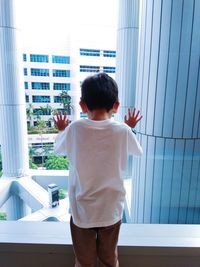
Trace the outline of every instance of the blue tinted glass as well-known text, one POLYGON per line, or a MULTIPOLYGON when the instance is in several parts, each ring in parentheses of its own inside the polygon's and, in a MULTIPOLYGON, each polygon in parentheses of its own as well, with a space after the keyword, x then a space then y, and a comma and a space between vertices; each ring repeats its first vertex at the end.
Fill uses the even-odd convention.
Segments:
POLYGON ((24 68, 24 75, 27 76, 28 75, 27 68, 24 68))
POLYGON ((53 89, 56 90, 70 90, 70 83, 54 83, 53 85, 53 89))
POLYGON ((48 62, 49 60, 49 59, 48 55, 44 55, 30 54, 30 61, 33 62, 48 62))
POLYGON ((52 62, 55 63, 66 64, 70 64, 70 57, 68 56, 52 56, 52 62))
POLYGON ((28 89, 28 82, 24 82, 24 88, 27 89, 28 89))
POLYGON ((70 71, 68 70, 53 70, 53 77, 70 77, 70 71))
POLYGON ((100 50, 94 49, 85 49, 81 48, 80 51, 80 55, 83 56, 100 56, 100 50))
POLYGON ((45 69, 31 68, 31 75, 34 76, 49 76, 49 69, 45 69))
POLYGON ((25 100, 28 104, 29 100, 29 96, 27 95, 25 95, 25 100))
POLYGON ((27 58, 26 54, 23 54, 23 61, 27 61, 27 58))
POLYGON ((104 50, 103 52, 103 56, 106 57, 116 57, 116 51, 108 50, 104 50))
POLYGON ((103 71, 106 73, 115 73, 115 67, 103 67, 103 71))
POLYGON ((59 96, 54 96, 54 103, 61 103, 61 97, 59 96))
POLYGON ((99 72, 100 70, 100 66, 90 66, 80 65, 80 72, 99 72))
POLYGON ((33 96, 33 102, 36 103, 50 103, 50 96, 33 96))
POLYGON ((32 84, 32 89, 39 90, 50 90, 50 84, 49 83, 41 82, 34 82, 30 83, 32 84))

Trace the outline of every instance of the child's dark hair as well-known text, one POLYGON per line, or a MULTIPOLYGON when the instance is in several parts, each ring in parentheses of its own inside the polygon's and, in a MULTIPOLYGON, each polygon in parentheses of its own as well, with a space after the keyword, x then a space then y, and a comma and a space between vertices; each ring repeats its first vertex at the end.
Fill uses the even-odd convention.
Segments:
POLYGON ((82 101, 86 104, 88 109, 92 111, 95 109, 106 109, 107 112, 112 109, 114 103, 118 101, 118 87, 116 82, 109 76, 105 73, 97 73, 97 74, 87 77, 83 82, 81 86, 81 101, 82 101))

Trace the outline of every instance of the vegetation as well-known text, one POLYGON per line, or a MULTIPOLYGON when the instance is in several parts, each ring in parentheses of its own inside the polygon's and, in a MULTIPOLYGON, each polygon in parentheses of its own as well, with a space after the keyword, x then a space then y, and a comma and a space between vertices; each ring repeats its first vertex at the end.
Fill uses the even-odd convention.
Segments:
POLYGON ((63 189, 59 189, 59 200, 65 199, 67 195, 67 190, 63 189))
MULTIPOLYGON (((40 130, 39 129, 35 127, 32 127, 28 129, 28 134, 40 134, 40 130)), ((58 133, 58 130, 55 128, 48 128, 50 129, 46 128, 45 133, 49 134, 58 133)))
POLYGON ((32 169, 38 169, 38 167, 34 162, 33 164, 32 158, 29 158, 29 168, 32 169))
POLYGON ((0 212, 0 220, 7 220, 7 214, 4 212, 0 212))
POLYGON ((45 166, 47 170, 68 170, 69 168, 69 160, 65 157, 64 157, 57 156, 53 154, 49 156, 48 157, 45 161, 44 167, 45 166))
POLYGON ((67 91, 62 91, 59 96, 60 96, 61 100, 61 103, 63 106, 64 111, 68 112, 66 113, 70 115, 71 113, 71 109, 73 109, 72 105, 71 104, 71 97, 68 93, 67 91))

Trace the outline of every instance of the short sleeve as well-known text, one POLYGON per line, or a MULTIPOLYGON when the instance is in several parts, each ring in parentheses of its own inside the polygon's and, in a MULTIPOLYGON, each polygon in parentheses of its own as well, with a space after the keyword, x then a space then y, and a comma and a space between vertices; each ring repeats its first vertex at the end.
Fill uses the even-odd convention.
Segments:
POLYGON ((66 127, 64 131, 58 133, 58 135, 56 137, 54 145, 54 152, 58 155, 63 156, 67 156, 67 149, 69 140, 68 139, 69 131, 69 127, 66 127))
POLYGON ((129 154, 138 155, 136 156, 141 156, 143 153, 142 147, 141 146, 136 138, 136 135, 130 130, 132 129, 127 129, 128 133, 128 150, 129 154))

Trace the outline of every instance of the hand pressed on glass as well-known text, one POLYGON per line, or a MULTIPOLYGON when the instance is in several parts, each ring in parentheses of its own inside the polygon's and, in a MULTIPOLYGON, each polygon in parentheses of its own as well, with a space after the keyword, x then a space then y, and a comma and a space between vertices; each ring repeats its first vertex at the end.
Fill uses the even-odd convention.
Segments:
POLYGON ((140 112, 139 109, 136 113, 136 108, 132 109, 134 110, 132 112, 130 108, 128 110, 128 115, 125 115, 124 120, 124 121, 129 127, 134 128, 135 128, 135 127, 140 120, 141 120, 143 116, 139 114, 141 113, 140 112))
POLYGON ((67 113, 65 112, 63 116, 61 112, 60 111, 60 115, 57 111, 56 116, 56 118, 54 118, 54 122, 59 131, 64 131, 64 129, 68 126, 69 122, 68 118, 67 117, 67 113))

